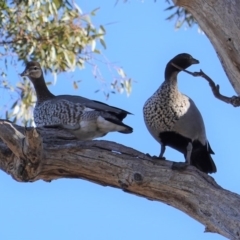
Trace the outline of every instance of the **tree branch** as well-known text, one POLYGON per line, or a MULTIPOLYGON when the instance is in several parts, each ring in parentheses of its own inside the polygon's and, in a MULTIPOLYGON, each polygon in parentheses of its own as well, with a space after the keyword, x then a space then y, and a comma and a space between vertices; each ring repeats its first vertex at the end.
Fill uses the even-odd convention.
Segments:
POLYGON ((185 171, 174 171, 171 169, 173 162, 164 160, 154 160, 142 153, 133 149, 113 142, 103 141, 78 141, 69 133, 61 129, 47 128, 29 128, 25 129, 16 125, 13 125, 6 121, 0 119, 0 136, 4 142, 0 141, 0 168, 18 181, 31 182, 42 179, 42 180, 49 181, 60 178, 74 178, 83 179, 103 185, 115 187, 123 190, 126 192, 168 204, 184 212, 193 218, 205 225, 206 231, 215 232, 231 239, 238 239, 240 235, 240 212, 239 208, 240 196, 223 189, 215 182, 213 178, 199 171, 195 167, 189 166, 185 171))
POLYGON ((206 74, 200 69, 200 71, 198 72, 191 72, 185 69, 183 69, 175 64, 173 63, 171 63, 173 66, 195 77, 202 77, 206 80, 207 80, 210 86, 215 97, 220 100, 224 102, 232 105, 235 107, 239 107, 240 105, 240 97, 236 96, 229 97, 225 96, 220 93, 220 87, 217 83, 217 86, 214 81, 206 74))
POLYGON ((217 54, 230 82, 239 96, 240 94, 240 50, 239 46, 240 30, 240 1, 238 0, 224 1, 226 0, 211 0, 213 1, 205 0, 173 0, 176 6, 182 7, 189 11, 194 17, 198 23, 201 28, 205 33, 208 37, 216 51, 217 54))

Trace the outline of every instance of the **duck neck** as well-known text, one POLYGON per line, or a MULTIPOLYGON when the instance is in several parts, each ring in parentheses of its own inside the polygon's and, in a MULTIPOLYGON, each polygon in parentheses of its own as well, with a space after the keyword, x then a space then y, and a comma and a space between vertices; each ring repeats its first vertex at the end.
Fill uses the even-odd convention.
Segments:
POLYGON ((40 102, 42 102, 50 99, 54 97, 54 96, 49 90, 46 85, 45 81, 43 77, 41 77, 37 79, 32 79, 32 82, 34 86, 36 93, 37 97, 37 101, 40 102))
POLYGON ((173 72, 169 75, 168 75, 166 79, 166 73, 165 76, 165 80, 160 88, 164 88, 168 89, 169 92, 174 92, 178 91, 177 76, 179 72, 175 71, 176 72, 173 72))
POLYGON ((165 82, 171 83, 177 85, 177 76, 180 71, 180 70, 173 66, 172 65, 171 63, 168 63, 165 70, 165 82))

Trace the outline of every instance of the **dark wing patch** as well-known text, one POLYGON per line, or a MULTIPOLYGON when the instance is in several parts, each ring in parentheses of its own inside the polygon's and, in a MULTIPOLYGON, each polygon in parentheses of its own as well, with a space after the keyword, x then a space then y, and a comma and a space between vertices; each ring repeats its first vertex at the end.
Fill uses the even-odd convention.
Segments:
POLYGON ((211 154, 215 154, 211 148, 209 143, 207 141, 206 145, 204 145, 199 141, 194 141, 192 142, 191 139, 185 137, 175 132, 169 132, 171 131, 167 132, 163 132, 159 134, 160 139, 162 143, 166 146, 167 146, 171 147, 180 152, 184 154, 185 158, 186 156, 188 143, 191 142, 193 147, 191 157, 191 164, 203 172, 208 173, 215 173, 217 170, 216 166, 211 156, 211 154))
POLYGON ((117 125, 119 125, 125 127, 126 129, 122 131, 119 132, 123 133, 131 133, 133 132, 133 128, 132 128, 129 126, 123 123, 119 120, 111 118, 104 117, 104 119, 108 121, 117 125))
POLYGON ((214 153, 209 144, 208 142, 204 147, 199 141, 194 141, 193 144, 193 148, 191 156, 191 164, 195 166, 200 170, 206 173, 215 173, 217 170, 216 166, 211 156, 211 154, 215 154, 214 153))
POLYGON ((163 132, 159 134, 160 139, 162 143, 166 146, 167 146, 171 147, 184 154, 185 156, 187 152, 187 147, 189 142, 191 142, 191 139, 185 137, 175 132, 171 131, 166 131, 168 132, 163 132))
POLYGON ((121 122, 128 114, 132 114, 131 113, 122 109, 108 105, 99 101, 92 100, 79 96, 64 95, 60 95, 53 98, 57 101, 61 99, 64 99, 70 101, 74 103, 79 103, 86 107, 94 109, 100 111, 105 111, 114 114, 121 122))

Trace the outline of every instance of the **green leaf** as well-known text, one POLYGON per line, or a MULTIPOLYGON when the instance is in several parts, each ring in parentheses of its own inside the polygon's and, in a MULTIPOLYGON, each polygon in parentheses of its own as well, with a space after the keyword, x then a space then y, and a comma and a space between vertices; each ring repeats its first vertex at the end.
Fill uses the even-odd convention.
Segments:
POLYGON ((92 10, 90 14, 93 16, 96 16, 97 11, 101 8, 97 8, 93 10, 92 10))
POLYGON ((126 76, 126 75, 123 69, 122 68, 118 68, 117 71, 119 75, 123 78, 127 77, 126 76))
POLYGON ((94 52, 96 47, 96 41, 94 40, 93 39, 91 47, 91 51, 94 52))
POLYGON ((78 85, 76 81, 74 81, 73 84, 74 89, 78 89, 78 85))
POLYGON ((101 25, 100 24, 100 28, 101 32, 105 34, 106 32, 105 28, 101 25))
POLYGON ((107 48, 104 40, 100 38, 99 40, 101 44, 104 48, 105 50, 107 48))
POLYGON ((101 54, 100 50, 96 49, 94 49, 94 53, 101 54))
POLYGON ((165 9, 163 10, 165 11, 172 10, 173 8, 177 8, 175 7, 177 6, 173 5, 165 9))

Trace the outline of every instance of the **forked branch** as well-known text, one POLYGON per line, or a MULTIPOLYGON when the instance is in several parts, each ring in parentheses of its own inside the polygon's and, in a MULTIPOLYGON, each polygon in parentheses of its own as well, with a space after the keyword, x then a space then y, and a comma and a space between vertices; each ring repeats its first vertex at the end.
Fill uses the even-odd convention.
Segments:
POLYGON ((214 82, 211 78, 200 69, 200 71, 198 72, 191 72, 185 69, 183 69, 175 64, 173 63, 171 63, 173 66, 195 77, 202 77, 206 80, 207 80, 210 86, 215 97, 220 100, 224 102, 232 105, 235 107, 239 107, 240 105, 240 97, 236 96, 229 97, 225 96, 220 93, 220 86, 214 82))

